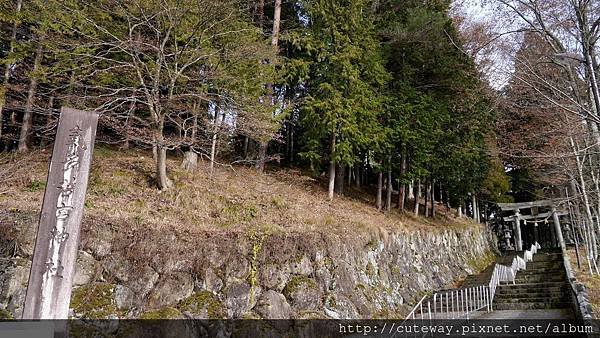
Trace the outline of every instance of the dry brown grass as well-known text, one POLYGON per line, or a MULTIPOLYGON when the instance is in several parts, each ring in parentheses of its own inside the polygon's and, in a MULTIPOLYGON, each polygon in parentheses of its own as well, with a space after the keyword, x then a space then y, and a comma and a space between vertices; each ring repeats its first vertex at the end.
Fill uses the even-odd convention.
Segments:
MULTIPOLYGON (((301 231, 334 232, 340 235, 351 234, 357 231, 375 232, 418 228, 434 231, 452 227, 462 227, 472 225, 467 218, 458 219, 442 213, 437 219, 425 219, 408 213, 402 215, 395 211, 385 214, 377 211, 373 206, 372 196, 356 189, 351 190, 348 197, 338 197, 332 202, 328 201, 322 182, 302 175, 298 171, 287 169, 272 170, 263 175, 258 174, 250 167, 217 167, 212 177, 208 173, 208 163, 200 163, 198 172, 189 173, 179 169, 181 159, 175 158, 169 160, 170 177, 175 181, 175 188, 165 192, 158 191, 153 184, 153 161, 150 153, 141 151, 117 151, 98 145, 95 150, 86 202, 85 214, 97 219, 108 218, 130 224, 142 225, 153 230, 170 229, 177 233, 246 231, 250 228, 268 228, 270 232, 290 232, 301 231)), ((46 178, 49 155, 46 151, 25 156, 6 156, 0 160, 0 169, 10 173, 10 178, 0 182, 0 209, 38 212, 41 207, 46 178)))
POLYGON ((578 268, 575 248, 569 248, 568 251, 569 262, 577 280, 585 285, 588 291, 594 315, 596 318, 600 312, 600 275, 591 275, 588 260, 586 256, 584 247, 580 247, 579 249, 580 265, 578 268))

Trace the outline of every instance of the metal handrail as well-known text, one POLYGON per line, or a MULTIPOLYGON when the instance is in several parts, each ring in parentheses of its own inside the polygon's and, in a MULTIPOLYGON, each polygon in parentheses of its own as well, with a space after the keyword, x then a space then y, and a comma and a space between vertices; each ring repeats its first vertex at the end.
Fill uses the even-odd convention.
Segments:
POLYGON ((425 296, 418 302, 404 320, 459 319, 464 318, 469 319, 470 313, 484 309, 487 311, 494 311, 492 306, 497 287, 502 282, 511 282, 514 284, 517 271, 526 269, 526 263, 532 260, 535 253, 542 247, 536 242, 530 249, 525 251, 523 257, 515 256, 510 266, 499 264, 495 264, 489 284, 459 289, 449 290, 437 292, 430 296, 425 296))

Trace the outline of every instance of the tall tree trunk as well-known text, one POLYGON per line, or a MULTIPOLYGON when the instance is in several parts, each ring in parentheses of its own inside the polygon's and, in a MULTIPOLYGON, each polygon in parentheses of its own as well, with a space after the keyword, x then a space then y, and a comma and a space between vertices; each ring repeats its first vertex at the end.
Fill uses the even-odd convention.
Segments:
POLYGON ((479 201, 477 197, 478 196, 475 196, 476 214, 476 222, 481 223, 481 213, 479 201))
POLYGON ((294 139, 295 135, 293 126, 290 122, 290 146, 289 144, 290 149, 289 158, 289 162, 290 166, 294 163, 294 159, 295 145, 294 139))
POLYGON ((184 152, 184 158, 182 162, 181 167, 185 170, 190 172, 194 172, 197 168, 198 160, 198 156, 195 152, 190 149, 190 150, 184 152))
POLYGON ((166 154, 167 150, 164 145, 157 148, 157 169, 158 177, 159 189, 163 190, 168 189, 172 187, 172 183, 170 179, 169 179, 167 175, 166 162, 167 155, 166 154))
POLYGON ((472 215, 471 216, 474 221, 477 221, 477 212, 476 207, 477 209, 476 202, 476 197, 474 193, 471 196, 471 211, 472 215))
POLYGON ((430 213, 429 204, 431 192, 431 186, 429 182, 429 179, 428 179, 426 180, 425 181, 425 189, 424 204, 425 210, 424 208, 424 213, 425 217, 429 217, 430 213))
POLYGON ((478 222, 477 217, 477 210, 476 197, 474 193, 471 196, 471 203, 472 215, 472 219, 476 222, 478 222))
MULTIPOLYGON (((274 9, 273 29, 272 30, 271 44, 273 48, 277 50, 279 38, 280 23, 281 9, 281 0, 275 0, 274 9)), ((259 147, 259 154, 258 160, 256 165, 256 169, 260 172, 264 171, 268 147, 268 140, 261 140, 259 147)), ((269 103, 273 104, 271 99, 269 103)), ((270 84, 272 89, 273 84, 270 84)))
POLYGON ((387 174, 387 179, 386 198, 386 211, 390 211, 391 210, 392 198, 392 192, 393 188, 392 181, 392 173, 391 168, 389 168, 387 174))
POLYGON ((268 147, 268 141, 260 141, 259 144, 258 159, 256 164, 256 168, 258 172, 264 172, 268 147))
POLYGON ((156 103, 160 101, 155 96, 150 103, 150 113, 153 118, 154 125, 153 146, 153 156, 155 160, 155 166, 157 185, 160 190, 165 190, 170 189, 173 185, 172 181, 168 178, 166 165, 167 159, 167 147, 164 138, 164 115, 160 112, 161 107, 156 103))
POLYGON ((294 162, 294 153, 295 149, 294 148, 296 145, 294 141, 294 127, 290 122, 290 167, 294 162))
POLYGON ((355 184, 356 188, 360 188, 361 182, 360 175, 361 167, 362 163, 360 162, 356 164, 355 169, 355 184))
POLYGON ((436 213, 435 208, 436 199, 435 198, 435 179, 432 179, 431 188, 431 216, 434 217, 435 217, 436 213))
MULTIPOLYGON (((209 169, 211 176, 214 171, 214 164, 216 155, 217 147, 217 143, 220 126, 219 127, 220 121, 220 102, 217 102, 215 106, 215 115, 213 123, 213 132, 211 144, 210 162, 209 169)), ((263 166, 260 170, 262 172, 264 168, 264 161, 263 166)))
POLYGON ((404 179, 406 174, 406 167, 407 163, 406 156, 406 152, 402 154, 400 176, 398 189, 398 209, 402 212, 403 212, 405 208, 406 190, 406 186, 403 182, 404 179))
POLYGON ((156 165, 156 169, 158 188, 161 190, 165 190, 171 188, 173 184, 171 180, 168 178, 167 173, 166 163, 167 157, 167 148, 164 142, 163 130, 164 128, 164 122, 161 118, 160 121, 155 132, 156 165))
MULTIPOLYGON (((594 191, 596 206, 595 208, 592 208, 594 217, 596 221, 592 223, 593 241, 594 243, 596 240, 598 231, 600 231, 600 187, 598 182, 599 178, 595 171, 594 161, 592 161, 592 153, 587 156, 591 170, 589 172, 592 182, 594 191)), ((596 245, 594 245, 594 258, 597 259, 598 257, 598 249, 596 245)), ((588 144, 586 141, 585 145, 585 149, 590 149, 588 144)), ((592 192, 589 193, 592 194, 592 192)), ((591 199, 594 200, 594 198, 591 199)))
POLYGON ((579 179, 579 184, 581 191, 582 198, 584 205, 584 209, 586 213, 587 218, 587 222, 589 225, 593 225, 593 216, 591 210, 590 202, 588 197, 588 193, 585 179, 583 171, 583 166, 582 162, 580 158, 578 146, 574 143, 573 137, 570 137, 570 144, 573 152, 575 156, 577 168, 577 172, 579 179))
POLYGON ((334 196, 335 176, 336 172, 335 168, 335 164, 334 160, 330 160, 329 176, 329 180, 328 197, 330 201, 333 200, 334 196))
POLYGON ((377 191, 377 195, 376 206, 378 211, 381 211, 382 207, 382 200, 383 180, 383 174, 380 170, 380 172, 378 172, 377 191))
POLYGON ((354 167, 348 166, 347 171, 347 181, 346 183, 348 187, 350 187, 352 183, 352 179, 354 171, 353 168, 354 167))
POLYGON ((481 221, 487 225, 488 223, 488 206, 486 202, 484 205, 482 217, 481 221))
MULTIPOLYGON (((0 139, 2 139, 3 115, 3 109, 5 104, 6 96, 7 91, 10 78, 10 70, 11 64, 6 62, 4 73, 4 83, 0 91, 0 139)), ((11 57, 14 52, 16 43, 16 39, 18 27, 18 20, 15 20, 12 27, 11 38, 9 44, 9 51, 8 56, 11 57)), ((22 5, 22 0, 17 0, 15 11, 17 17, 21 11, 22 5)), ((12 115, 14 120, 14 113, 13 115, 12 115)))
POLYGON ((336 137, 335 133, 332 133, 330 143, 330 159, 329 176, 328 197, 330 201, 333 200, 334 196, 335 181, 336 171, 335 169, 336 165, 334 155, 335 155, 336 137))
POLYGON ((291 135, 290 130, 290 126, 288 121, 286 120, 285 124, 284 122, 286 135, 285 150, 285 159, 287 163, 288 167, 289 166, 291 165, 290 154, 291 135))
POLYGON ((278 46, 279 37, 280 29, 281 4, 283 2, 280 0, 275 0, 274 5, 274 15, 273 24, 272 35, 271 44, 276 47, 278 46))
POLYGON ((340 164, 336 166, 336 177, 334 185, 335 192, 340 195, 344 194, 345 173, 345 166, 340 164))
POLYGON ((193 116, 193 120, 191 136, 191 140, 189 149, 184 153, 184 158, 181 167, 187 171, 194 172, 197 168, 198 161, 198 157, 197 153, 193 151, 193 147, 196 140, 197 131, 198 127, 198 118, 197 103, 194 101, 192 110, 193 116))
POLYGON ((29 151, 29 144, 28 146, 33 120, 33 106, 36 94, 37 93, 38 77, 37 73, 41 65, 43 53, 43 48, 41 39, 39 39, 34 61, 33 70, 30 81, 27 99, 20 134, 18 146, 18 152, 22 153, 29 151))
POLYGON ((589 229, 587 225, 587 221, 583 219, 582 225, 583 229, 582 230, 584 242, 586 249, 586 255, 590 274, 593 275, 593 271, 592 266, 593 258, 592 258, 590 242, 591 242, 589 236, 589 229))
POLYGON ((592 38, 589 28, 589 24, 588 9, 582 6, 589 6, 587 0, 585 3, 579 2, 573 9, 576 15, 578 23, 580 36, 580 41, 582 45, 582 50, 584 57, 584 64, 586 68, 586 72, 587 82, 590 88, 592 98, 592 102, 595 108, 596 112, 600 112, 600 90, 595 72, 592 52, 595 46, 591 44, 592 38))
POLYGON ((419 214, 419 198, 421 194, 421 188, 420 179, 418 179, 416 183, 415 185, 414 183, 414 206, 413 210, 414 214, 418 216, 419 214))

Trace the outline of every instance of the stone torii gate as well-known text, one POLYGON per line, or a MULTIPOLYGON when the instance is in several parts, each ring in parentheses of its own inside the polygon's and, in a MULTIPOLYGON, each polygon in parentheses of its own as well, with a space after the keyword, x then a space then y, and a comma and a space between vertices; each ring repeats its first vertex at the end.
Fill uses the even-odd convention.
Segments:
MULTIPOLYGON (((513 212, 512 216, 502 217, 505 222, 513 222, 513 227, 515 250, 519 251, 523 251, 523 235, 521 229, 521 221, 534 221, 534 226, 533 233, 535 242, 539 242, 540 238, 537 223, 552 217, 554 225, 554 231, 550 233, 552 243, 558 242, 558 246, 565 250, 565 244, 560 223, 560 216, 568 215, 568 212, 560 211, 556 208, 557 200, 538 200, 538 201, 515 203, 499 203, 498 205, 502 211, 509 212, 513 212), (549 208, 550 212, 539 213, 539 208, 549 208), (527 209, 531 210, 530 214, 523 215, 521 211, 527 209)), ((510 239, 507 238, 507 246, 510 246, 510 239)))

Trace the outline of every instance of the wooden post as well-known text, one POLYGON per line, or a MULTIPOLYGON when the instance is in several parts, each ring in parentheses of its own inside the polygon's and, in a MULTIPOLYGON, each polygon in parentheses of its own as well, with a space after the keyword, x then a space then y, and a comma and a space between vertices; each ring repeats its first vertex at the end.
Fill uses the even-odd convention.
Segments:
POLYGON ((515 210, 515 216, 514 220, 515 224, 515 246, 517 251, 522 251, 522 237, 520 223, 520 214, 519 210, 515 210))
POLYGON ((79 236, 82 217, 98 117, 98 113, 81 111, 63 107, 61 113, 53 150, 39 223, 22 319, 67 319, 79 241, 79 236))

